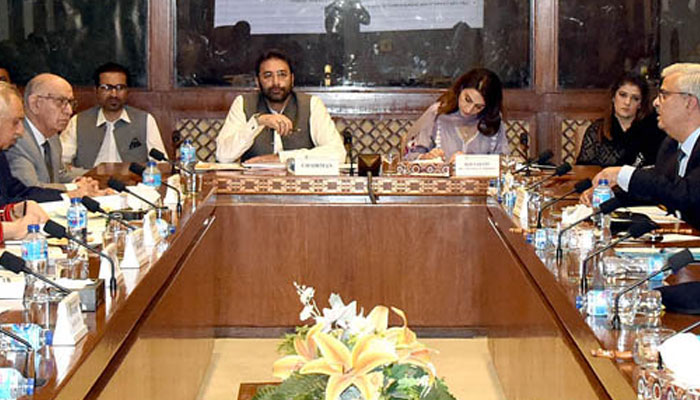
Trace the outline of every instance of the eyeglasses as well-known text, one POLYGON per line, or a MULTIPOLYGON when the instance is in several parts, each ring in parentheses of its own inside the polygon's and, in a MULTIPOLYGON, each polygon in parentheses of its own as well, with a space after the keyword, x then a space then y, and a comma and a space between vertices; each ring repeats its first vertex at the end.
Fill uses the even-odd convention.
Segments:
POLYGON ((116 90, 117 92, 121 92, 127 89, 128 87, 127 85, 123 84, 112 85, 110 84, 101 84, 98 86, 98 90, 105 92, 109 92, 113 90, 116 90))
POLYGON ((74 98, 69 98, 61 96, 59 97, 54 96, 50 95, 37 95, 37 97, 51 100, 55 102, 59 105, 60 108, 64 108, 68 105, 70 106, 72 110, 76 110, 78 103, 74 98))
POLYGON ((670 96, 674 94, 684 95, 691 96, 695 96, 692 94, 687 92, 673 91, 668 91, 664 89, 659 89, 659 97, 660 101, 665 101, 670 96))

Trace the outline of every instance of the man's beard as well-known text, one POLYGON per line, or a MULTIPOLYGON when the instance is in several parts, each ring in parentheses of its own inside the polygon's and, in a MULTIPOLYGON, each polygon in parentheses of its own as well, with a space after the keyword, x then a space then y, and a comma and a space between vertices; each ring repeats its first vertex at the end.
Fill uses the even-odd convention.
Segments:
POLYGON ((263 95, 268 101, 278 103, 286 101, 291 92, 291 87, 286 88, 284 87, 271 87, 263 90, 263 95), (277 89, 276 93, 272 90, 277 89))

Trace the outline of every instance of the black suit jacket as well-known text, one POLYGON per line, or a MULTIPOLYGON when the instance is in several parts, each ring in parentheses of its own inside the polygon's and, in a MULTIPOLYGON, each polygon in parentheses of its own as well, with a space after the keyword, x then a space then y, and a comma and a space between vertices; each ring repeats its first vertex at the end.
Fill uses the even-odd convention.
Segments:
POLYGON ((8 162, 4 151, 0 151, 0 208, 8 204, 28 200, 34 200, 38 202, 54 201, 61 200, 61 191, 53 189, 47 189, 36 187, 27 187, 19 180, 12 176, 8 162))
POLYGON ((662 143, 656 158, 655 167, 638 169, 632 174, 627 195, 636 202, 648 204, 662 204, 671 212, 680 211, 682 218, 694 227, 700 229, 700 140, 697 141, 689 157, 684 178, 677 177, 679 146, 677 141, 668 137, 662 143))

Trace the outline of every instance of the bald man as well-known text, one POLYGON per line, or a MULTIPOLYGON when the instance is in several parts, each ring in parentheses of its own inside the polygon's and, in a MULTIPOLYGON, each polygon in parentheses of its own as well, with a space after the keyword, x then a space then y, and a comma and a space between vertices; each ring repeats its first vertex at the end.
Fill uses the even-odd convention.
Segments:
POLYGON ((0 81, 0 208, 7 210, 6 206, 27 200, 46 201, 56 201, 62 199, 61 192, 57 190, 26 186, 12 175, 6 156, 6 149, 10 148, 24 133, 23 123, 24 113, 20 94, 14 86, 0 81))
POLYGON ((83 185, 96 185, 92 180, 74 179, 83 174, 86 170, 76 169, 67 170, 62 163, 62 146, 58 135, 67 125, 74 111, 76 104, 73 94, 72 86, 62 77, 46 73, 38 75, 29 81, 25 89, 24 98, 25 111, 24 128, 25 132, 7 152, 7 156, 13 175, 27 186, 38 186, 63 190, 74 190, 79 188, 83 185))

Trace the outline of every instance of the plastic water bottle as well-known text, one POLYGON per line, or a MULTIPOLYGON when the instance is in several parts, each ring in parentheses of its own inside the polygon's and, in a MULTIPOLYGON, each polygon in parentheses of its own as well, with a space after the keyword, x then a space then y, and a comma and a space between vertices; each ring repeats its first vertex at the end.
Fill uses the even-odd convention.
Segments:
POLYGON ((185 139, 183 143, 180 148, 180 163, 182 167, 189 170, 193 170, 197 161, 196 149, 190 139, 185 139))
POLYGON ((196 183, 196 176, 185 171, 194 171, 197 162, 196 149, 190 139, 186 139, 180 147, 180 177, 182 189, 185 194, 195 193, 197 192, 196 183))
POLYGON ((71 204, 67 212, 68 231, 73 236, 86 243, 88 234, 87 229, 88 216, 86 207, 81 203, 81 199, 76 197, 77 198, 71 198, 71 204))
POLYGON ((34 389, 32 380, 26 378, 17 370, 13 368, 9 368, 0 368, 0 400, 13 400, 25 396, 29 396, 33 395, 34 389))
MULTIPOLYGON (((22 244, 22 256, 26 263, 26 266, 33 271, 45 275, 48 271, 48 247, 46 239, 39 232, 39 225, 33 224, 28 226, 28 234, 22 244)), ((47 284, 31 275, 25 274, 25 288, 23 296, 23 305, 32 315, 43 307, 48 305, 49 296, 47 284)))
POLYGON ((168 222, 164 218, 163 212, 167 212, 167 209, 159 208, 156 213, 157 214, 156 223, 156 227, 159 233, 162 238, 167 238, 170 233, 170 226, 168 222))
POLYGON ((142 176, 142 180, 143 184, 157 189, 161 186, 161 174, 157 167, 156 163, 153 161, 149 161, 144 171, 142 176))
POLYGON ((598 182, 598 186, 594 189, 592 199, 592 204, 594 208, 599 208, 601 204, 610 199, 614 197, 613 191, 610 187, 607 179, 600 179, 598 182))
MULTIPOLYGON (((592 197, 592 205, 595 209, 599 209, 601 204, 615 197, 607 179, 600 179, 596 188, 594 189, 592 197)), ((599 215, 594 219, 600 230, 601 238, 604 241, 610 239, 610 215, 605 215, 601 216, 599 215)))

